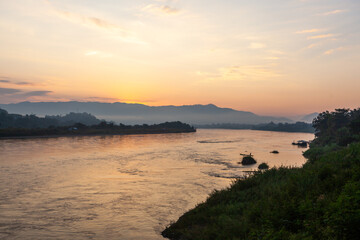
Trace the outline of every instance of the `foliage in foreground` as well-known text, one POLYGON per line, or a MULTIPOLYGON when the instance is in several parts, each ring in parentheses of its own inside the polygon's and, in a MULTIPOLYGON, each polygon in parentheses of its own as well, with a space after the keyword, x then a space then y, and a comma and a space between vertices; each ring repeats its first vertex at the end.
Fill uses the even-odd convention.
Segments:
POLYGON ((357 239, 360 234, 360 165, 360 144, 358 140, 360 126, 358 110, 339 109, 332 113, 327 112, 320 114, 318 118, 314 120, 314 126, 316 130, 316 138, 305 155, 310 159, 302 168, 279 168, 256 173, 243 179, 235 181, 227 190, 216 191, 203 203, 186 213, 176 222, 163 231, 163 236, 173 239, 265 239, 305 239, 309 240, 314 239, 357 239))
POLYGON ((317 162, 305 164, 303 168, 285 168, 273 169, 236 181, 229 189, 215 192, 206 201, 182 216, 179 220, 164 231, 163 235, 172 239, 356 239, 360 234, 360 183, 360 144, 358 143, 337 152, 332 152, 323 156, 317 162))

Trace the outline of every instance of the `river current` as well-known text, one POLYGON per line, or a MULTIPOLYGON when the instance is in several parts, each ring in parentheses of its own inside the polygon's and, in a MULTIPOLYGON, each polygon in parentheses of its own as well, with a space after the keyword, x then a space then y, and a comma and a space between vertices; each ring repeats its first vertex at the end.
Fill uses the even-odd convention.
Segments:
POLYGON ((205 200, 212 191, 229 187, 234 178, 243 176, 246 171, 256 170, 259 163, 266 162, 270 166, 301 166, 305 161, 302 155, 303 148, 291 145, 293 140, 311 140, 315 135, 303 133, 289 133, 243 130, 210 130, 200 129, 195 133, 115 136, 69 137, 0 140, 0 239, 150 239, 163 239, 160 233, 170 222, 175 220, 185 212, 205 200), (240 153, 253 154, 258 164, 245 167, 238 163, 242 158, 240 153), (270 154, 271 150, 278 150, 280 154, 270 154))

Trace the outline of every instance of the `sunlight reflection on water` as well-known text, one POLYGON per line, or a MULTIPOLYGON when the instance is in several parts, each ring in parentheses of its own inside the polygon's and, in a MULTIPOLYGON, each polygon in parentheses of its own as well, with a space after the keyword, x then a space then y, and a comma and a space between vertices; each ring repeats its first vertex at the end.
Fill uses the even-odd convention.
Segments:
POLYGON ((292 140, 311 140, 314 134, 294 133, 284 133, 242 130, 200 130, 196 133, 152 135, 42 138, 30 139, 12 139, 0 141, 0 239, 47 239, 51 238, 62 239, 163 239, 159 234, 169 222, 175 220, 183 213, 205 199, 212 190, 228 187, 233 178, 243 176, 243 171, 254 170, 257 166, 244 167, 238 164, 241 159, 240 153, 252 153, 259 163, 266 162, 271 166, 301 166, 305 161, 300 152, 304 150, 291 145, 292 140), (273 150, 278 150, 280 154, 269 154, 273 150))

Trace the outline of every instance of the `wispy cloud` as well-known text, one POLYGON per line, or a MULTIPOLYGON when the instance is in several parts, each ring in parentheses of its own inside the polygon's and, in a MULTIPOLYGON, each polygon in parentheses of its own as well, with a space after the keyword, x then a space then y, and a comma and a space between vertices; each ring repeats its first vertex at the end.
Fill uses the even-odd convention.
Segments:
POLYGON ((272 67, 261 65, 234 65, 227 67, 220 68, 215 72, 203 72, 199 71, 195 73, 198 75, 206 79, 204 80, 211 81, 225 80, 228 81, 260 81, 268 79, 283 76, 270 68, 272 67))
POLYGON ((247 78, 258 79, 266 77, 266 78, 271 77, 280 76, 280 74, 276 73, 269 68, 265 66, 259 65, 244 65, 236 66, 237 65, 229 67, 219 69, 223 76, 227 76, 231 78, 235 77, 236 78, 247 78))
POLYGON ((90 101, 105 102, 111 102, 109 103, 117 102, 121 101, 121 100, 117 98, 101 97, 90 97, 83 99, 86 101, 90 101))
POLYGON ((308 49, 312 49, 312 48, 322 45, 319 43, 313 43, 315 44, 311 44, 306 47, 308 49))
POLYGON ((84 26, 84 27, 93 28, 100 30, 105 31, 110 34, 115 38, 125 42, 137 44, 147 44, 137 37, 134 33, 127 29, 119 25, 98 17, 90 16, 86 16, 79 14, 71 12, 54 9, 53 11, 54 15, 70 22, 84 26))
POLYGON ((23 81, 9 80, 12 78, 7 78, 5 79, 0 79, 0 83, 2 83, 10 85, 32 85, 34 84, 29 82, 23 81))
POLYGON ((106 53, 101 51, 89 51, 84 54, 84 55, 89 57, 93 56, 97 56, 103 58, 109 58, 113 56, 114 55, 110 53, 106 53))
POLYGON ((335 10, 319 14, 319 15, 324 16, 326 16, 338 14, 343 13, 348 11, 344 9, 338 9, 336 10, 335 10))
POLYGON ((19 85, 33 85, 33 83, 27 82, 23 82, 25 81, 21 82, 12 82, 12 84, 19 85))
POLYGON ((339 48, 331 49, 330 49, 324 52, 324 55, 331 55, 336 52, 339 51, 344 50, 344 47, 337 47, 339 48))
POLYGON ((249 47, 249 48, 254 49, 259 49, 264 48, 267 46, 265 44, 257 42, 254 42, 250 44, 249 47))
POLYGON ((161 5, 153 4, 149 4, 141 9, 142 11, 147 12, 148 12, 159 15, 174 15, 180 13, 180 10, 176 8, 171 7, 167 5, 161 5))
POLYGON ((310 36, 306 39, 310 40, 313 39, 320 39, 333 37, 336 35, 332 34, 323 34, 321 35, 310 36))
POLYGON ((54 10, 58 15, 59 16, 65 19, 73 22, 80 23, 87 26, 92 26, 105 29, 111 30, 115 30, 121 32, 125 34, 126 30, 119 26, 115 24, 109 22, 103 19, 97 18, 98 17, 85 16, 65 11, 58 10, 54 10))
POLYGON ((21 92, 21 90, 12 88, 0 88, 0 94, 4 94, 8 95, 9 94, 13 94, 21 92))
POLYGON ((277 55, 285 55, 286 53, 282 51, 276 50, 268 50, 268 54, 269 53, 277 55))
POLYGON ((42 96, 46 96, 51 93, 53 92, 51 91, 32 91, 28 92, 25 92, 21 94, 21 96, 26 97, 42 96))
POLYGON ((322 29, 307 29, 305 30, 301 30, 294 33, 298 34, 302 34, 313 33, 322 31, 322 29))
POLYGON ((271 56, 273 57, 269 57, 263 58, 266 60, 278 60, 281 58, 279 57, 271 56))
POLYGON ((0 94, 10 95, 18 97, 24 97, 41 96, 45 96, 53 92, 51 91, 42 90, 34 91, 25 91, 21 89, 9 88, 0 88, 0 94))

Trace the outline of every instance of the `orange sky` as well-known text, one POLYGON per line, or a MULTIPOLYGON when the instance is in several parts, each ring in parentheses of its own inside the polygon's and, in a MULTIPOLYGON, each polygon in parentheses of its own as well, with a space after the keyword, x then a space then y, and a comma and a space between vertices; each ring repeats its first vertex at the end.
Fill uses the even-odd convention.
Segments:
POLYGON ((300 0, 250 1, 182 0, 140 0, 124 1, 106 0, 102 1, 68 0, 19 0, 15 1, 0 1, 0 104, 24 101, 60 101, 77 100, 81 101, 134 102, 155 105, 214 104, 220 106, 270 115, 293 115, 333 109, 339 107, 359 108, 360 98, 360 60, 360 2, 356 0, 300 0))

